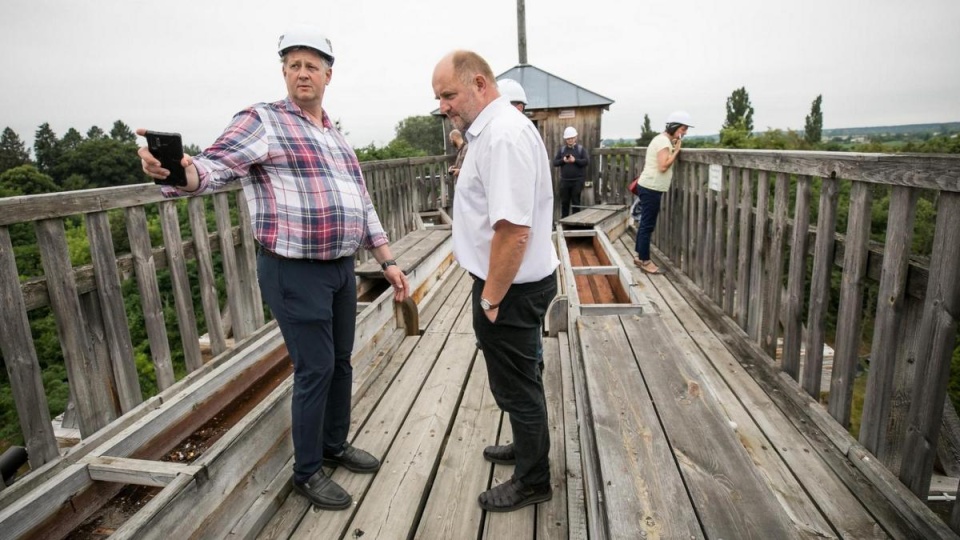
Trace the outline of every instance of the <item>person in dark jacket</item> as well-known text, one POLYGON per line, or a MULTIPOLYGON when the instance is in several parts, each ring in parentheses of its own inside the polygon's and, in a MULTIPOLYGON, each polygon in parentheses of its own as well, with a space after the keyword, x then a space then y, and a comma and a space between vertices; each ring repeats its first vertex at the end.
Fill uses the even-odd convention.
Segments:
POLYGON ((578 210, 581 205, 581 195, 586 179, 586 169, 589 163, 589 155, 583 146, 577 143, 578 132, 573 126, 567 126, 563 134, 565 144, 559 149, 552 163, 554 167, 560 167, 559 190, 559 196, 561 207, 561 218, 565 217, 571 213, 571 205, 578 210))

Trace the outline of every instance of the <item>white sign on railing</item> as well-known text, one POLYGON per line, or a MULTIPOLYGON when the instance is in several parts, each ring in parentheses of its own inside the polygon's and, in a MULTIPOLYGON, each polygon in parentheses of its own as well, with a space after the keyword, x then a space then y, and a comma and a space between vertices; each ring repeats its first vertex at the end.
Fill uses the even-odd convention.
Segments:
POLYGON ((723 170, 721 165, 715 164, 711 164, 709 167, 709 178, 708 185, 710 189, 718 192, 722 191, 722 176, 723 170))

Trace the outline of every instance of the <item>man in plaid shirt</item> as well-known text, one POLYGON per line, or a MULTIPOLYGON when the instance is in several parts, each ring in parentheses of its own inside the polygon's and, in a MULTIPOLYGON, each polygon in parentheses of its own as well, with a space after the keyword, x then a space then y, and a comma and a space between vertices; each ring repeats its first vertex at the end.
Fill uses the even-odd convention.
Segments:
MULTIPOLYGON (((373 473, 379 469, 379 459, 347 442, 352 386, 351 352, 353 348, 357 305, 354 256, 359 247, 370 249, 393 288, 397 303, 409 296, 408 280, 393 260, 387 238, 368 194, 355 153, 322 108, 322 98, 331 78, 334 59, 331 43, 314 27, 297 27, 281 36, 278 49, 289 96, 280 102, 257 104, 238 113, 219 139, 199 156, 182 158, 187 180, 186 186, 162 188, 167 195, 196 194, 241 180, 251 212, 255 237, 259 244, 258 277, 263 296, 279 324, 295 370, 292 403, 292 432, 295 454, 293 486, 320 509, 344 509, 352 505, 351 495, 322 472, 322 465, 341 466, 358 473, 373 473)), ((162 184, 170 173, 146 148, 138 150, 146 173, 162 184)))

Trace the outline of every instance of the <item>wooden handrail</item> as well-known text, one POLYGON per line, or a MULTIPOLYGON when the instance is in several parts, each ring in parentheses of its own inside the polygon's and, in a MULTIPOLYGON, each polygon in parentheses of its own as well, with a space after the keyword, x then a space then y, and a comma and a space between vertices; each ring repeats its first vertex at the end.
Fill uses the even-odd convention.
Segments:
MULTIPOLYGON (((960 157, 951 155, 917 155, 706 149, 685 149, 677 166, 671 191, 666 192, 653 240, 662 253, 695 282, 713 302, 768 353, 769 357, 819 401, 823 345, 831 333, 836 350, 827 408, 837 422, 849 427, 854 381, 861 349, 870 346, 870 367, 859 441, 918 495, 925 496, 936 454, 951 356, 956 343, 960 299, 955 277, 960 263, 960 243, 960 232, 952 220, 960 187, 960 157), (917 205, 921 192, 938 207, 933 253, 918 257, 910 251, 917 205), (872 192, 887 189, 891 198, 885 243, 870 242, 872 192), (718 193, 707 188, 708 166, 722 166, 723 188, 718 193), (836 230, 837 213, 850 207, 847 231, 836 230), (825 320, 839 316, 840 320, 829 333, 825 320), (864 306, 864 295, 870 291, 877 304, 864 306), (778 338, 783 340, 782 360, 775 356, 778 338), (811 185, 820 184, 819 199, 811 197, 811 185), (807 352, 801 371, 801 348, 807 352), (902 458, 910 454, 909 466, 902 458)), ((625 186, 642 170, 645 148, 595 149, 592 166, 597 202, 628 204, 632 199, 625 186)))

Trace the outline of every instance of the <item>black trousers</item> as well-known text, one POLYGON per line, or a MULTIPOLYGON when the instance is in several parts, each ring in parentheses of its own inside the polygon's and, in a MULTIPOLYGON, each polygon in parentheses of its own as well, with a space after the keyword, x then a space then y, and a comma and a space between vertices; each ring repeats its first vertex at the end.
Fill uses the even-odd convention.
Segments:
POLYGON ((663 192, 652 190, 639 186, 638 189, 638 196, 640 200, 641 214, 637 232, 635 249, 639 259, 643 261, 650 260, 650 246, 652 234, 655 229, 660 209, 663 192))
POLYGON ((292 435, 294 446, 294 480, 305 483, 322 465, 323 453, 339 453, 342 449, 349 432, 352 385, 352 366, 350 362, 355 333, 357 299, 353 257, 345 257, 332 261, 310 261, 281 259, 261 253, 258 257, 258 278, 263 296, 277 321, 294 367, 294 382, 292 400, 292 435))
POLYGON ((550 482, 549 459, 550 444, 544 393, 539 362, 541 324, 550 302, 557 293, 556 276, 553 274, 537 282, 512 285, 501 302, 496 321, 491 323, 480 306, 480 298, 485 282, 476 278, 473 288, 473 322, 475 333, 486 363, 491 392, 501 410, 509 414, 513 435, 516 459, 515 477, 526 485, 539 486, 550 482))
POLYGON ((558 188, 561 207, 561 218, 565 217, 571 213, 571 204, 575 207, 573 212, 579 211, 581 204, 581 194, 585 184, 585 179, 578 179, 572 180, 564 179, 560 179, 558 188))

